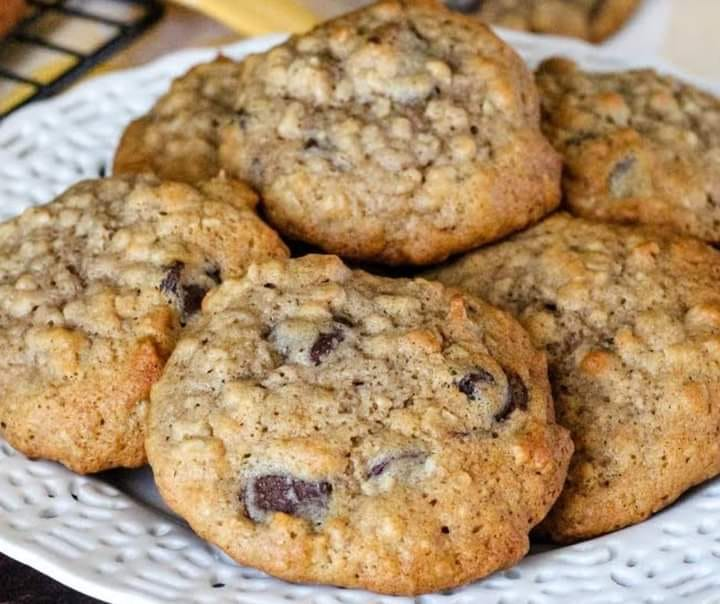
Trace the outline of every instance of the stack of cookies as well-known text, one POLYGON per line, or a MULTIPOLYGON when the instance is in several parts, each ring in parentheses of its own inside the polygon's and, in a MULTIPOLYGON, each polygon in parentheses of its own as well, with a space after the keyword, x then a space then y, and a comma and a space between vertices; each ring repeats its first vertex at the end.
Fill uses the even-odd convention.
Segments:
POLYGON ((150 463, 164 500, 200 534, 239 561, 288 580, 325 583, 409 595, 456 587, 517 563, 528 551, 530 531, 561 543, 597 536, 644 520, 691 487, 720 473, 720 253, 708 244, 720 240, 720 100, 652 71, 589 75, 562 58, 542 64, 535 79, 518 56, 477 19, 449 12, 431 0, 384 0, 238 63, 222 57, 181 77, 148 114, 128 126, 116 154, 115 177, 78 184, 53 202, 0 225, 0 340, 4 345, 0 431, 12 445, 30 456, 56 460, 81 473, 150 463))

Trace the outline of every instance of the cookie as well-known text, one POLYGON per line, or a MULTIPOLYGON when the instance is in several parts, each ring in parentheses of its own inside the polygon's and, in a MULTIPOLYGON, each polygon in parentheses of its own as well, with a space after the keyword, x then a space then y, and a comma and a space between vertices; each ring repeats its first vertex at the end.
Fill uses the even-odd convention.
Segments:
MULTIPOLYGON (((392 264, 429 264, 529 225, 559 203, 560 160, 539 131, 539 99, 530 73, 515 52, 476 20, 451 12, 431 0, 381 2, 327 23, 268 52, 248 57, 239 67, 207 65, 201 73, 222 69, 235 84, 227 86, 214 130, 208 113, 200 110, 204 161, 254 185, 262 193, 266 214, 279 230, 291 237, 352 259, 392 264), (219 137, 218 155, 204 142, 219 137)), ((170 170, 177 154, 187 156, 187 140, 175 132, 194 120, 193 98, 215 98, 220 87, 198 86, 198 70, 176 85, 152 112, 127 132, 118 154, 117 170, 126 170, 129 156, 152 156, 170 170), (177 152, 158 154, 156 149, 178 147, 177 152)), ((181 177, 190 173, 180 164, 181 177)), ((152 161, 139 163, 155 168, 152 161)))
POLYGON ((114 174, 125 175, 131 174, 152 173, 164 179, 189 183, 194 183, 215 177, 221 170, 218 156, 219 140, 218 129, 220 125, 231 120, 233 116, 232 106, 236 87, 239 83, 240 65, 222 56, 215 61, 195 67, 182 77, 174 81, 169 92, 160 99, 149 116, 143 117, 131 123, 122 135, 114 160, 114 174))
POLYGON ((0 431, 10 444, 30 457, 55 460, 82 474, 117 467, 135 467, 144 464, 144 418, 151 385, 157 380, 182 328, 198 311, 205 292, 225 278, 239 276, 252 260, 286 256, 286 249, 276 234, 252 212, 258 198, 245 186, 220 179, 193 187, 141 177, 88 181, 76 185, 50 204, 30 209, 0 226, 0 347, 4 353, 0 362, 0 431))
POLYGON ((562 59, 551 59, 538 69, 537 79, 542 98, 544 132, 566 160, 563 185, 568 207, 573 213, 591 219, 614 222, 653 224, 712 242, 720 241, 720 100, 691 86, 649 70, 630 71, 615 73, 584 73, 572 62, 562 59))
POLYGON ((442 269, 434 275, 444 283, 462 287, 515 314, 530 333, 533 343, 546 351, 559 424, 571 430, 576 449, 564 490, 542 527, 555 541, 568 542, 603 534, 640 521, 673 502, 685 490, 720 473, 720 253, 700 241, 640 228, 590 222, 561 213, 501 244, 481 249, 442 269))
POLYGON ((632 15, 639 4, 639 0, 449 0, 448 5, 467 14, 472 14, 489 23, 513 29, 538 33, 576 37, 595 43, 601 42, 618 31, 632 15))
POLYGON ((0 4, 0 37, 1 37, 8 33, 21 21, 27 12, 28 6, 25 0, 3 0, 2 4, 0 4))
POLYGON ((239 562, 291 581, 328 583, 396 594, 415 594, 463 584, 515 563, 528 551, 528 532, 545 514, 561 489, 572 445, 567 432, 554 422, 544 357, 533 348, 521 327, 507 314, 480 301, 426 281, 377 277, 347 268, 337 257, 310 255, 299 259, 252 266, 243 279, 227 281, 204 300, 202 316, 184 335, 169 361, 163 377, 152 390, 147 446, 156 481, 165 501, 205 539, 218 545, 239 562))

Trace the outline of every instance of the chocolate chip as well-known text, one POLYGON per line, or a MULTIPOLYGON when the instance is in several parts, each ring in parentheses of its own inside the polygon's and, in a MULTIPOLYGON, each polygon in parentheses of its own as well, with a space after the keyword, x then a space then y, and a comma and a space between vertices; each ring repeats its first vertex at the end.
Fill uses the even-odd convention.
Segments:
POLYGON ((200 286, 194 284, 190 284, 182 287, 182 304, 183 314, 188 317, 198 312, 201 308, 203 300, 208 290, 200 286))
POLYGON ((447 4, 450 9, 463 13, 469 14, 478 11, 481 7, 483 3, 483 0, 448 0, 447 4))
POLYGON ((319 146, 317 140, 313 139, 315 138, 311 138, 305 142, 304 145, 304 149, 307 150, 318 147, 319 146))
POLYGON ((173 295, 177 297, 181 291, 179 289, 182 271, 184 268, 184 263, 180 261, 176 261, 168 267, 165 275, 160 284, 160 290, 167 294, 173 295))
POLYGON ((616 163, 612 169, 608 178, 608 185, 613 195, 617 197, 622 197, 630 194, 629 183, 625 182, 626 178, 634 169, 637 159, 633 156, 627 156, 616 163))
POLYGON ((390 465, 402 461, 418 461, 426 459, 426 454, 416 451, 411 452, 408 452, 391 455, 382 458, 376 461, 370 468, 367 473, 367 478, 370 479, 382 475, 390 465))
MULTIPOLYGON (((196 284, 182 284, 182 273, 185 267, 184 263, 180 261, 176 261, 168 267, 165 275, 160 284, 160 290, 169 296, 181 310, 184 318, 186 318, 198 312, 208 289, 196 284)), ((207 272, 208 276, 214 280, 214 270, 207 272)))
POLYGON ((506 420, 516 409, 527 410, 529 398, 527 388, 521 378, 515 372, 506 369, 505 372, 507 378, 508 386, 504 408, 495 415, 495 420, 501 422, 506 420))
POLYGON ((336 348, 338 344, 344 340, 344 334, 338 329, 325 333, 320 333, 311 348, 309 353, 310 359, 315 365, 319 365, 325 357, 329 354, 336 348))
POLYGON ((332 485, 326 481, 306 481, 283 475, 263 475, 255 478, 248 484, 244 496, 246 509, 250 518, 256 522, 263 521, 266 512, 279 512, 315 520, 326 510, 332 493, 332 485))
POLYGON ((467 374, 457 382, 458 389, 470 399, 473 400, 477 400, 480 395, 481 386, 485 384, 494 384, 495 380, 494 376, 482 368, 479 368, 467 374))

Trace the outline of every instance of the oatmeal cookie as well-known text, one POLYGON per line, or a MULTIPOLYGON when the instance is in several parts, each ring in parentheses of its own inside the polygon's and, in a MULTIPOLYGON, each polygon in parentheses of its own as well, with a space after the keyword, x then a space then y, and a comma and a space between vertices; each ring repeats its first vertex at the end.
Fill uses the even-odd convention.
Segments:
POLYGON ((555 424, 544 357, 531 346, 526 333, 509 315, 467 295, 428 281, 377 277, 347 268, 336 256, 313 256, 252 266, 243 279, 227 281, 205 299, 202 316, 182 337, 151 397, 147 446, 156 481, 166 502, 204 538, 220 546, 237 561, 288 580, 337 584, 396 594, 415 594, 460 585, 516 563, 528 550, 528 531, 543 518, 561 489, 572 447, 567 431, 555 424))
POLYGON ((559 424, 571 430, 576 449, 563 493, 541 528, 557 541, 573 541, 606 533, 643 520, 668 505, 689 488, 720 473, 720 253, 700 241, 641 228, 590 222, 561 213, 498 245, 483 248, 434 273, 443 283, 461 287, 515 314, 528 331, 534 344, 546 351, 559 424))
POLYGON ((0 226, 0 347, 4 353, 0 365, 0 433, 16 448, 30 457, 57 460, 79 473, 88 473, 119 466, 134 467, 144 464, 144 417, 151 385, 156 381, 184 323, 198 311, 205 292, 225 278, 240 276, 251 261, 286 256, 286 249, 275 233, 258 219, 253 210, 257 198, 245 185, 221 180, 199 184, 198 188, 143 177, 89 181, 76 185, 50 204, 33 208, 0 226))
POLYGON ((549 139, 566 159, 563 186, 568 207, 575 214, 595 220, 658 225, 712 242, 720 241, 720 100, 694 87, 650 70, 641 70, 613 73, 584 73, 573 62, 563 59, 551 59, 539 67, 536 79, 542 95, 543 127, 549 139))
POLYGON ((217 131, 221 125, 231 120, 233 115, 232 106, 240 71, 240 65, 222 56, 213 62, 196 66, 183 76, 174 81, 168 93, 159 100, 150 114, 132 122, 124 132, 115 155, 113 172, 120 175, 152 173, 163 179, 191 183, 214 178, 221 170, 218 155, 219 140, 217 131))

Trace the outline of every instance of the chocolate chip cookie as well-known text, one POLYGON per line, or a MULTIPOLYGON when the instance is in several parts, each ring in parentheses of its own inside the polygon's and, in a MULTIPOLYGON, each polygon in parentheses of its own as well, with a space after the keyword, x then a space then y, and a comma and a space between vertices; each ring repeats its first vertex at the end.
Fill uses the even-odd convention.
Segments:
POLYGON ((508 28, 539 33, 576 37, 595 43, 601 42, 619 30, 631 16, 639 4, 639 0, 447 0, 450 6, 465 13, 475 15, 487 22, 508 28))
POLYGON ((81 182, 47 205, 30 209, 0 226, 0 373, 0 432, 13 446, 30 457, 56 460, 84 474, 118 466, 133 467, 144 464, 144 419, 150 386, 156 381, 181 329, 198 311, 205 293, 225 278, 240 276, 251 261, 283 256, 288 252, 276 234, 258 219, 253 210, 257 198, 246 186, 221 179, 201 184, 197 188, 143 177, 81 182))
POLYGON ((530 344, 526 333, 509 315, 467 295, 424 280, 390 279, 348 269, 336 256, 312 256, 251 266, 244 279, 228 281, 207 296, 201 317, 182 337, 151 397, 147 448, 155 479, 164 498, 204 538, 220 546, 237 561, 292 581, 329 583, 397 594, 415 594, 462 584, 513 564, 528 551, 528 531, 544 516, 561 489, 572 446, 567 432, 555 423, 544 358, 530 344))
POLYGON ((692 86, 648 70, 613 73, 584 73, 572 62, 562 59, 552 59, 541 65, 536 76, 542 97, 544 130, 551 141, 564 156, 566 166, 563 185, 569 209, 580 216, 603 221, 659 225, 712 242, 720 241, 720 100, 692 86))
POLYGON ((686 489, 720 473, 720 253, 700 241, 641 228, 589 222, 560 213, 505 242, 475 252, 435 273, 444 283, 465 288, 514 313, 529 332, 533 343, 546 351, 559 423, 571 431, 576 448, 564 491, 542 526, 557 541, 573 541, 605 533, 640 521, 674 501, 686 489))
POLYGON ((536 221, 559 203, 560 160, 539 131, 539 99, 531 76, 518 55, 477 20, 449 11, 433 0, 404 1, 387 0, 329 22, 266 53, 249 57, 240 65, 213 64, 192 72, 146 117, 127 132, 118 154, 117 170, 149 167, 166 173, 178 169, 183 177, 195 176, 185 165, 196 152, 201 154, 200 172, 221 167, 261 190, 268 218, 285 234, 349 258, 393 264, 427 264, 500 237, 536 221), (200 142, 194 151, 185 136, 177 133, 198 114, 200 142), (134 166, 128 157, 153 157, 134 166), (216 82, 218 70, 228 79, 216 82), (178 155, 189 158, 173 166, 178 155), (199 111, 192 105, 199 98, 199 111))

